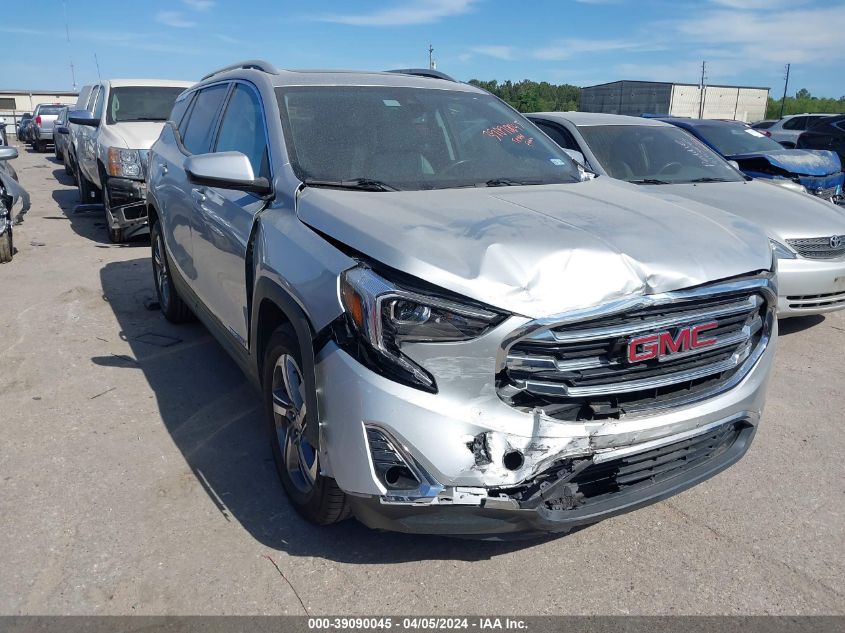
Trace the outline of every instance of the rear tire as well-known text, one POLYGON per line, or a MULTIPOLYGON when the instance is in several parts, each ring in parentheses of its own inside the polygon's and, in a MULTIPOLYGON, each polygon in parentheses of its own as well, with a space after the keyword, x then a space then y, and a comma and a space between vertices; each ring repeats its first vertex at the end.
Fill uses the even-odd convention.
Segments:
POLYGON ((41 141, 36 139, 33 143, 33 145, 35 152, 39 153, 43 153, 44 152, 45 144, 41 141))
POLYGON ((12 261, 14 251, 12 235, 10 231, 8 231, 1 236, 0 237, 0 263, 8 263, 12 261))
POLYGON ((299 514, 309 521, 319 525, 327 525, 344 520, 351 514, 345 493, 339 488, 334 480, 320 473, 318 453, 305 438, 306 425, 313 422, 306 413, 306 388, 300 368, 302 364, 300 351, 296 336, 290 325, 282 325, 272 334, 266 348, 262 386, 265 409, 265 416, 277 471, 290 501, 299 514))
POLYGON ((173 323, 184 323, 193 320, 193 314, 188 306, 179 295, 172 279, 160 222, 155 222, 150 228, 152 251, 152 265, 154 282, 161 311, 167 320, 173 323))

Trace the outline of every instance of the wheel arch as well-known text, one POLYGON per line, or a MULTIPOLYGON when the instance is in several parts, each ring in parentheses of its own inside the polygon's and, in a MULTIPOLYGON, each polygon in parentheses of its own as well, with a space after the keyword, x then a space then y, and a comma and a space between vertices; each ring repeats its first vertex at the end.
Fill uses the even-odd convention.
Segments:
POLYGON ((265 276, 261 276, 255 281, 251 304, 254 308, 251 313, 250 338, 258 379, 263 383, 264 373, 264 359, 267 344, 274 331, 281 325, 289 325, 294 332, 299 346, 306 389, 306 401, 309 413, 313 412, 313 419, 316 423, 307 425, 306 431, 309 441, 314 447, 319 449, 319 426, 320 418, 316 387, 316 366, 314 344, 315 335, 311 324, 303 309, 290 294, 276 282, 265 276))

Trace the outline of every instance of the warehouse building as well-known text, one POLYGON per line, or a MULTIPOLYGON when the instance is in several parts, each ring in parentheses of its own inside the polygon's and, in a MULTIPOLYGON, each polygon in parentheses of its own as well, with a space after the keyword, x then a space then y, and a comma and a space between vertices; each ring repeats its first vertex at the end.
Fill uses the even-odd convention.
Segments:
POLYGON ((6 90, 0 89, 0 126, 5 122, 7 135, 14 136, 17 122, 22 114, 32 112, 38 103, 60 103, 68 105, 75 105, 78 95, 77 91, 35 90, 6 90))
POLYGON ((768 101, 769 87, 706 85, 703 90, 697 84, 639 81, 618 81, 581 88, 580 110, 586 112, 606 113, 639 116, 643 114, 653 114, 669 116, 716 119, 727 119, 752 122, 764 119, 768 101))

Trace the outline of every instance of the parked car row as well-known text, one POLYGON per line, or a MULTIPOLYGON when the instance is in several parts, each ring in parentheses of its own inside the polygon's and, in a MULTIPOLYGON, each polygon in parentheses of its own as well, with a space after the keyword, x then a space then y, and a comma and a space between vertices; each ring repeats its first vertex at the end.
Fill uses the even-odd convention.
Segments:
POLYGON ((267 431, 281 480, 295 509, 316 524, 333 523, 353 514, 369 527, 498 539, 517 533, 559 533, 671 496, 724 470, 745 454, 758 427, 777 337, 777 318, 845 308, 845 210, 819 197, 765 183, 770 169, 728 162, 758 150, 734 152, 675 122, 577 113, 539 113, 524 117, 489 93, 434 71, 357 72, 287 71, 255 59, 214 71, 197 83, 105 81, 94 87, 67 116, 61 155, 78 180, 81 203, 103 202, 112 240, 150 230, 153 279, 162 313, 172 323, 200 319, 262 393, 267 431))

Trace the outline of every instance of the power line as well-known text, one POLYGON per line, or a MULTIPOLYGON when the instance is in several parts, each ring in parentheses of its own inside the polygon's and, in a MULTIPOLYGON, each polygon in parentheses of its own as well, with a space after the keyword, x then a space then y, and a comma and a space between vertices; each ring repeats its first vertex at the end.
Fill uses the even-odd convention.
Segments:
POLYGON ((68 49, 69 64, 72 76, 72 81, 73 89, 76 90, 77 86, 75 78, 75 68, 73 62, 71 51, 72 51, 71 43, 69 33, 69 26, 68 21, 66 4, 66 0, 63 0, 62 3, 63 7, 64 17, 66 32, 66 38, 68 49))

